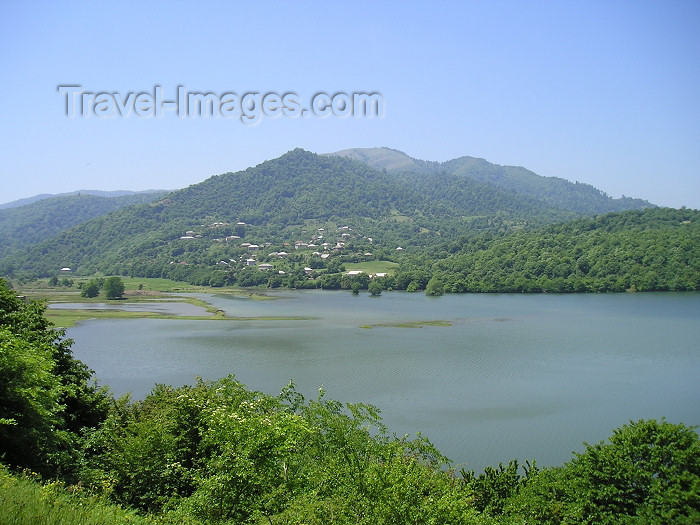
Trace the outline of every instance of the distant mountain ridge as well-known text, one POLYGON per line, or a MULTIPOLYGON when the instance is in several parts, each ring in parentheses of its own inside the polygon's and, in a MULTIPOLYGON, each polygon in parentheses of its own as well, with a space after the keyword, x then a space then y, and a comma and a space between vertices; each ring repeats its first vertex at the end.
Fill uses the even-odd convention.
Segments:
POLYGON ((57 196, 52 196, 35 200, 27 204, 0 209, 0 257, 14 250, 21 249, 53 237, 59 233, 84 222, 131 205, 151 202, 163 196, 165 192, 130 192, 126 191, 110 192, 101 192, 93 190, 89 192, 80 192, 57 196))
POLYGON ((569 181, 558 177, 543 177, 523 167, 497 165, 480 158, 465 156, 443 162, 426 161, 413 158, 401 151, 385 147, 378 148, 358 148, 342 150, 328 155, 345 157, 360 161, 376 169, 392 172, 412 172, 425 175, 443 173, 469 179, 496 186, 513 192, 540 200, 552 206, 584 215, 653 207, 653 204, 645 200, 626 197, 615 199, 589 184, 569 181))
POLYGON ((147 190, 136 191, 126 190, 114 190, 110 191, 94 190, 80 190, 55 194, 39 194, 34 196, 0 204, 0 210, 24 206, 42 200, 59 197, 63 197, 75 195, 89 195, 108 198, 112 198, 139 194, 166 193, 172 190, 162 190, 151 189, 147 190))
MULTIPOLYGON (((22 278, 55 275, 62 267, 70 267, 75 275, 126 275, 170 278, 200 284, 238 283, 244 286, 268 283, 273 286, 318 286, 321 281, 307 281, 308 270, 335 274, 323 282, 324 287, 340 286, 338 268, 344 262, 378 260, 399 262, 407 276, 414 269, 427 278, 435 261, 449 261, 465 250, 475 254, 501 245, 516 253, 517 245, 499 244, 497 239, 509 235, 538 247, 551 234, 534 232, 536 228, 597 214, 585 211, 601 206, 606 213, 616 206, 645 206, 647 201, 611 199, 593 187, 540 177, 524 168, 501 167, 468 156, 445 163, 423 162, 391 149, 347 150, 345 155, 320 155, 298 148, 279 157, 235 173, 222 173, 183 189, 157 196, 139 195, 151 202, 122 207, 86 220, 32 245, 34 227, 43 223, 35 215, 24 218, 7 238, 22 239, 4 257, 0 251, 0 274, 22 278), (274 277, 254 269, 262 262, 276 267, 289 277, 274 277), (568 208, 552 205, 551 200, 570 201, 568 208)), ((114 200, 85 194, 44 200, 24 207, 1 211, 19 213, 65 203, 84 208, 85 203, 114 200)), ((647 221, 659 207, 625 211, 619 221, 647 221)), ((455 260, 461 267, 475 263, 474 269, 497 267, 466 255, 455 260)), ((695 231, 695 216, 688 216, 693 228, 673 229, 676 241, 695 231)), ((538 261, 532 276, 522 276, 530 281, 556 262, 538 261)), ((416 277, 393 288, 425 286, 426 279, 416 277)), ((695 281, 692 272, 671 287, 688 287, 695 281)), ((629 246, 640 244, 641 237, 635 233, 624 237, 629 246)), ((601 238, 592 237, 591 252, 611 234, 601 233, 601 238)), ((456 291, 471 281, 465 276, 449 286, 456 291)), ((587 290, 593 287, 577 275, 575 281, 587 290)), ((562 254, 562 261, 569 265, 573 255, 562 254)), ((501 270, 506 272, 511 259, 504 259, 501 270)), ((455 267, 448 270, 456 276, 461 270, 455 267)))

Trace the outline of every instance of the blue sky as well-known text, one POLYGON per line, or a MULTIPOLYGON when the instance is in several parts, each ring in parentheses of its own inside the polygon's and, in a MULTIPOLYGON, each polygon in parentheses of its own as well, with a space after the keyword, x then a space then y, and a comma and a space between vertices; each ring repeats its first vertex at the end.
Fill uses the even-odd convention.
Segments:
POLYGON ((2 179, 0 203, 44 193, 89 189, 178 189, 224 172, 241 170, 299 147, 320 153, 355 147, 389 146, 421 159, 443 161, 468 154, 500 164, 521 165, 542 175, 590 183, 611 195, 641 197, 664 206, 700 208, 700 1, 560 1, 424 2, 99 2, 0 2, 0 115, 0 167, 2 179), (210 93, 295 93, 304 107, 316 92, 380 92, 385 103, 382 118, 263 117, 253 126, 234 118, 179 117, 172 111, 157 117, 66 117, 65 100, 57 85, 80 84, 84 91, 116 93, 124 97, 160 86, 166 98, 174 98, 177 88, 210 93))

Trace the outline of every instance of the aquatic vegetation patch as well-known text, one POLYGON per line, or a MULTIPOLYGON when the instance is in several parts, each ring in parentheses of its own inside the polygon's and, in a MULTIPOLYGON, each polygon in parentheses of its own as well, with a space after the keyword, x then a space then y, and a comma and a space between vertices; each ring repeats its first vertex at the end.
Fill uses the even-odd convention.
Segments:
POLYGON ((361 325, 360 328, 369 329, 377 327, 404 328, 422 328, 428 326, 451 326, 450 322, 443 320, 426 320, 424 321, 412 321, 392 323, 382 323, 367 325, 361 325))

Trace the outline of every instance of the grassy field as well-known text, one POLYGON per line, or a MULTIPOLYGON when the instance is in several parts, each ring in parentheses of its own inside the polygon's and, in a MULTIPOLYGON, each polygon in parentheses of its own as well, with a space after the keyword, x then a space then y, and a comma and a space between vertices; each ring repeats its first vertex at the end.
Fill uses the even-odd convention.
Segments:
POLYGON ((345 263, 346 271, 362 271, 368 274, 385 273, 392 274, 398 266, 398 263, 387 261, 367 261, 369 262, 353 263, 345 263))
POLYGON ((0 467, 0 524, 23 525, 120 525, 126 523, 148 525, 165 522, 139 516, 134 512, 108 503, 102 498, 83 493, 79 487, 67 488, 57 482, 39 483, 36 479, 23 475, 11 475, 5 467, 0 467))
POLYGON ((93 298, 81 297, 78 283, 90 281, 91 278, 74 277, 72 286, 51 286, 46 278, 23 285, 14 284, 14 289, 20 294, 32 299, 44 300, 50 303, 78 302, 83 303, 106 303, 115 305, 114 309, 97 310, 93 309, 47 309, 46 316, 56 327, 63 328, 70 327, 81 321, 95 319, 118 318, 146 318, 192 320, 302 320, 308 317, 231 317, 203 300, 193 297, 174 296, 169 294, 184 294, 197 292, 229 294, 242 296, 255 300, 273 299, 260 291, 228 287, 218 287, 196 286, 161 278, 137 278, 121 277, 125 287, 124 298, 119 300, 107 300, 103 293, 93 298), (199 316, 184 316, 144 311, 135 312, 119 310, 119 305, 125 303, 163 301, 167 300, 193 304, 204 307, 207 313, 199 316))
MULTIPOLYGON (((262 290, 248 289, 243 289, 236 287, 219 287, 197 286, 162 278, 142 278, 120 277, 125 286, 125 299, 130 301, 149 300, 155 296, 172 293, 223 293, 244 296, 254 299, 269 299, 262 290)), ((104 294, 92 299, 80 297, 79 283, 85 284, 94 277, 72 277, 74 284, 70 286, 50 286, 47 279, 42 279, 24 284, 13 283, 13 287, 18 293, 34 299, 44 299, 50 301, 75 301, 77 297, 81 302, 105 302, 104 294)))

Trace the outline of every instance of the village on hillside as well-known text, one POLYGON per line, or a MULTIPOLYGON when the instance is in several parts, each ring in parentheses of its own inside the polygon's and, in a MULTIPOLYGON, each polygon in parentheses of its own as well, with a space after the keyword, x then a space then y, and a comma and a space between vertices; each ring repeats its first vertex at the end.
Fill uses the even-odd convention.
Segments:
MULTIPOLYGON (((322 227, 301 229, 297 238, 274 242, 270 240, 245 240, 256 238, 256 227, 241 221, 234 224, 223 222, 215 222, 187 231, 173 242, 173 253, 178 255, 169 264, 183 264, 202 263, 201 258, 193 258, 189 256, 202 250, 190 250, 181 244, 203 242, 210 245, 204 252, 210 254, 216 253, 226 255, 215 261, 210 256, 210 263, 230 272, 255 271, 284 276, 291 271, 299 274, 301 269, 307 278, 314 279, 323 274, 340 272, 350 277, 365 274, 370 278, 387 276, 388 271, 373 271, 378 265, 370 265, 364 269, 356 269, 351 266, 378 260, 373 250, 376 246, 374 238, 363 235, 346 225, 331 228, 322 227), (233 230, 238 234, 220 235, 220 232, 233 230)), ((392 249, 396 254, 402 252, 404 248, 397 246, 392 249)), ((396 263, 385 261, 384 267, 391 267, 396 263)))

